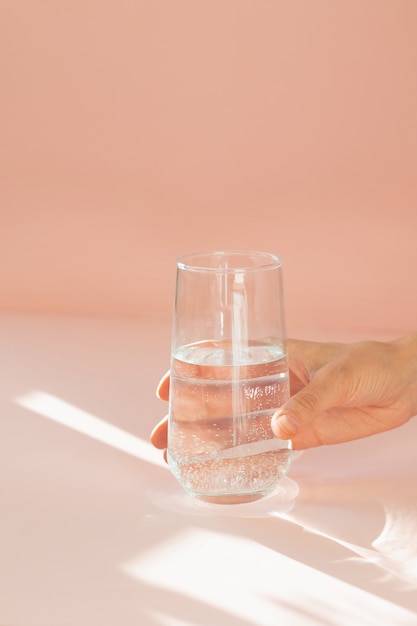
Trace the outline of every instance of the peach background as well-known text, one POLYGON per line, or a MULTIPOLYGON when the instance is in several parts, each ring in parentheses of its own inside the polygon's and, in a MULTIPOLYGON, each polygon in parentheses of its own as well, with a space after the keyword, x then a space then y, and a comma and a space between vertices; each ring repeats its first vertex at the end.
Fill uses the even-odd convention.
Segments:
POLYGON ((3 0, 0 9, 1 74, 0 123, 0 310, 9 312, 171 317, 176 257, 186 252, 214 248, 253 248, 279 253, 284 259, 287 315, 290 333, 351 328, 366 332, 404 332, 416 327, 417 205, 417 2, 413 0, 220 0, 39 0, 3 0))

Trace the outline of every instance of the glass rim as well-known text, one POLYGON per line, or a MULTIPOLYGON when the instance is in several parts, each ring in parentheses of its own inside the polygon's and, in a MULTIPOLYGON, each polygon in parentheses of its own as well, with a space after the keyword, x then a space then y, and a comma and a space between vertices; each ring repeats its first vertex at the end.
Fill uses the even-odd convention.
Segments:
POLYGON ((177 258, 176 264, 178 269, 199 272, 210 272, 234 273, 238 271, 250 272, 255 271, 277 269, 282 266, 282 258, 272 253, 253 250, 241 249, 234 249, 232 250, 211 250, 192 253, 188 253, 177 258), (205 263, 198 264, 198 259, 209 258, 215 258, 240 257, 254 258, 262 262, 255 264, 246 263, 228 267, 227 265, 223 266, 209 265, 205 263))

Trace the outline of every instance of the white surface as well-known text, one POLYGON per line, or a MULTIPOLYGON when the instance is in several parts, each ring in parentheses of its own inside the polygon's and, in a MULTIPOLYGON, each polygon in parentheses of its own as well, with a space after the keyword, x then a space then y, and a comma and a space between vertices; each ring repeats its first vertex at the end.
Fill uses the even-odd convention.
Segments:
POLYGON ((274 626, 417 625, 417 419, 398 430, 361 441, 307 451, 294 461, 284 491, 253 506, 215 507, 188 500, 148 441, 149 431, 167 409, 154 395, 155 386, 168 365, 170 328, 167 322, 3 316, 0 322, 0 472, 0 625, 5 626, 128 626, 274 626))

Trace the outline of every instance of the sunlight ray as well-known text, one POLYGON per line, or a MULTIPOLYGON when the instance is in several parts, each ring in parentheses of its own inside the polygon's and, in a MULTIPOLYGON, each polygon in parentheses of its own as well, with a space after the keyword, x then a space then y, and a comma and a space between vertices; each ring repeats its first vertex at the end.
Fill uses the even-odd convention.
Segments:
POLYGON ((395 624, 399 626, 411 626, 415 624, 415 613, 403 607, 280 553, 251 539, 189 525, 187 529, 155 545, 131 560, 120 564, 120 570, 130 577, 158 589, 162 598, 173 598, 154 608, 159 612, 159 622, 165 626, 174 626, 176 617, 182 626, 192 622, 195 609, 212 617, 212 623, 220 623, 273 626, 279 623, 291 625, 301 624, 337 626, 395 624), (219 561, 219 553, 227 555, 219 561))
POLYGON ((137 458, 161 467, 166 467, 164 462, 150 443, 83 410, 57 397, 43 391, 34 391, 14 399, 17 404, 33 412, 48 418, 58 423, 137 458))

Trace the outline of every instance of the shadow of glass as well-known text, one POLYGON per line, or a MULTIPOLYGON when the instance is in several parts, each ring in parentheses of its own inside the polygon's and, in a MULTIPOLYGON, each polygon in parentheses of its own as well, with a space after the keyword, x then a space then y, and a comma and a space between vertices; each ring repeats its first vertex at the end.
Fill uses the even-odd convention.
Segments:
POLYGON ((415 492, 415 483, 413 479, 405 480, 399 485, 394 481, 383 479, 345 484, 341 482, 315 488, 305 488, 296 508, 286 516, 288 520, 300 526, 310 533, 328 540, 349 550, 353 554, 345 560, 373 565, 381 571, 380 582, 396 583, 396 588, 403 591, 417 590, 417 500, 409 496, 415 492), (377 518, 381 523, 376 523, 377 518))

